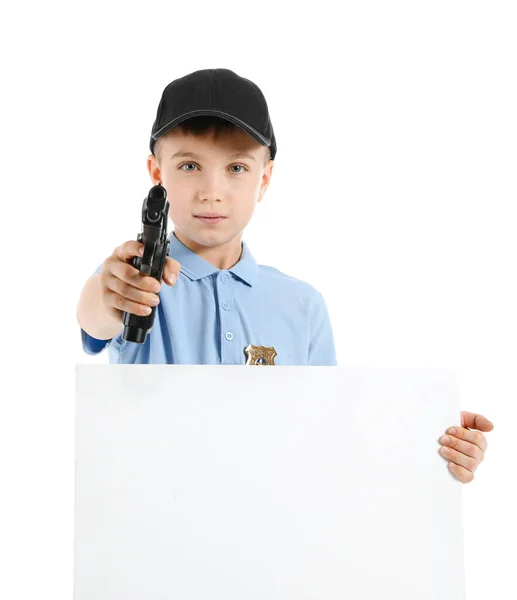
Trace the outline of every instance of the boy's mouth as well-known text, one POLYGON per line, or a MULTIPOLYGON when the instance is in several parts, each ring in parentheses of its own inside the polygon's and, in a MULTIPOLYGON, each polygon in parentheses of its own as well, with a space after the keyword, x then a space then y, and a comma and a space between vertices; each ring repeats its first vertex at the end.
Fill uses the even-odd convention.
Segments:
POLYGON ((204 214, 194 215, 195 217, 196 218, 200 220, 204 223, 211 224, 220 222, 226 219, 226 217, 215 213, 202 213, 204 214))

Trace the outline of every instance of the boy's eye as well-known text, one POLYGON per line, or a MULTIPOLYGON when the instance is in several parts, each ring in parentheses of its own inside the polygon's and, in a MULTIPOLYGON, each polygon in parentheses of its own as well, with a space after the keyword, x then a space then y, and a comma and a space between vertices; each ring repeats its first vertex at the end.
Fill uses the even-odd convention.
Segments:
MULTIPOLYGON (((233 173, 238 174, 242 173, 244 168, 245 171, 249 170, 244 165, 240 164, 235 164, 230 167, 241 167, 241 170, 237 171, 233 171, 233 173)), ((178 168, 187 171, 185 172, 190 172, 194 170, 190 169, 186 169, 188 170, 183 169, 183 167, 189 165, 193 165, 197 166, 197 164, 195 163, 182 163, 178 168)))

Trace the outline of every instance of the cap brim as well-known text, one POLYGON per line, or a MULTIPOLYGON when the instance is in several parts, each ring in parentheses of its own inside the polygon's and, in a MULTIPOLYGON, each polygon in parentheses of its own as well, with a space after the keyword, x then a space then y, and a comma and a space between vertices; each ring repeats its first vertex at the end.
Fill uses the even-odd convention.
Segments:
POLYGON ((155 132, 152 133, 151 138, 155 141, 174 127, 184 121, 192 117, 205 115, 210 116, 216 116, 228 121, 239 127, 254 138, 261 144, 265 146, 271 146, 271 138, 267 138, 251 126, 230 114, 220 111, 212 109, 205 109, 203 110, 197 110, 186 113, 170 121, 161 127, 155 132))

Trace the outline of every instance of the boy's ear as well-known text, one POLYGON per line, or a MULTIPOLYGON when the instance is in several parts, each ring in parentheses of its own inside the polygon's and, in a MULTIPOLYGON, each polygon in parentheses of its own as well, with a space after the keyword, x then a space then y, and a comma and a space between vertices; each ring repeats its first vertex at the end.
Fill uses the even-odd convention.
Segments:
POLYGON ((154 185, 161 183, 161 172, 160 168, 158 164, 157 158, 154 154, 150 154, 147 159, 147 167, 152 181, 154 185))

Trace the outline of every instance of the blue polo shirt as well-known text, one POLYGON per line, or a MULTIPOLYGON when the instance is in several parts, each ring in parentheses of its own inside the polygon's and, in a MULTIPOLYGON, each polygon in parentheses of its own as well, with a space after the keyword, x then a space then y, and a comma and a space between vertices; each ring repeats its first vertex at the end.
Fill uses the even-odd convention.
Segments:
MULTIPOLYGON (((163 283, 159 293, 160 303, 156 308, 153 327, 143 344, 124 341, 122 337, 123 327, 118 335, 110 340, 98 340, 81 329, 82 344, 85 352, 93 356, 108 348, 109 363, 128 364, 180 364, 245 365, 247 360, 245 349, 247 345, 273 347, 276 352, 274 365, 337 365, 332 329, 325 301, 321 294, 310 284, 287 275, 272 267, 257 264, 246 243, 242 241, 242 254, 238 264, 227 270, 219 270, 187 247, 171 231, 169 255, 180 263, 181 270, 176 284, 171 287, 163 283)), ((102 263, 94 272, 100 274, 102 263)))

